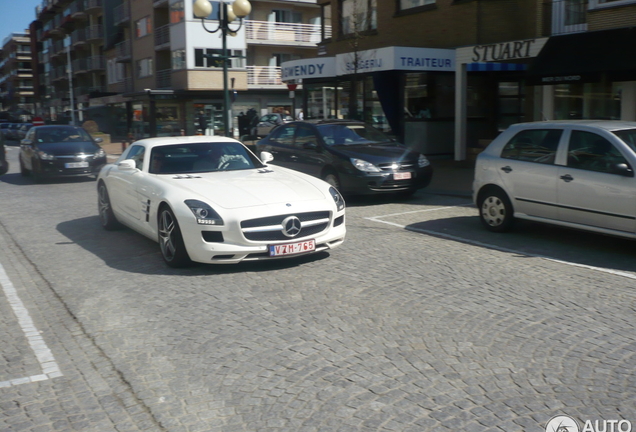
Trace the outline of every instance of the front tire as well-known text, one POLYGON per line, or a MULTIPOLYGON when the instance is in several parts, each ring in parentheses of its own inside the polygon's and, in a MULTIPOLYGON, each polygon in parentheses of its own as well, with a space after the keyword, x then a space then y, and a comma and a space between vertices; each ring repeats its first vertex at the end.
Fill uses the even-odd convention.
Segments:
POLYGON ((177 220, 172 211, 169 207, 165 206, 160 209, 158 219, 158 238, 161 252, 164 260, 167 265, 175 268, 186 267, 190 265, 191 261, 187 252, 177 220))
POLYGON ((512 205, 506 193, 499 189, 491 188, 481 193, 478 204, 479 210, 479 216, 482 223, 487 229, 493 232, 505 232, 510 230, 514 221, 512 205))
POLYGON ((337 190, 339 191, 340 189, 340 182, 336 174, 332 172, 328 172, 324 175, 323 180, 332 186, 337 190))
POLYGON ((103 182, 98 185, 98 210, 101 226, 106 230, 110 231, 115 230, 121 227, 121 225, 117 220, 114 214, 107 189, 105 184, 103 182))

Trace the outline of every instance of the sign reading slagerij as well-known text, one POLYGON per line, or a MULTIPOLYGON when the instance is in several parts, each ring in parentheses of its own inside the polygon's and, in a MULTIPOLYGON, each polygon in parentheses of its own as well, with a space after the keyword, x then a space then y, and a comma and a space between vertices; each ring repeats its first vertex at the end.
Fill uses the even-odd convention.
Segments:
POLYGON ((455 71, 455 50, 427 48, 401 47, 387 47, 376 49, 336 55, 336 74, 340 75, 393 70, 416 71, 446 71, 451 72, 455 71))

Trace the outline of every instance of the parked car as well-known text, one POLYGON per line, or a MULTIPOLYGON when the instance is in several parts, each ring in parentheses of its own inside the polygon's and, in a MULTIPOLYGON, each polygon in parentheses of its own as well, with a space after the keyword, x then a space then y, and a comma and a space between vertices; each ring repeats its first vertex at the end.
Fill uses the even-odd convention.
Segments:
POLYGON ((24 139, 28 131, 33 127, 33 123, 22 123, 18 129, 17 130, 17 139, 21 141, 23 139, 24 139))
POLYGON ((18 130, 22 124, 23 123, 10 123, 10 125, 6 128, 4 133, 6 141, 7 140, 17 141, 18 139, 18 130))
POLYGON ((317 122, 292 122, 278 127, 267 137, 256 143, 257 152, 267 152, 272 154, 274 164, 297 170, 325 180, 344 194, 358 194, 393 193, 398 192, 409 194, 427 186, 431 180, 433 170, 427 157, 405 146, 370 125, 358 121, 326 120, 317 122))
POLYGON ((513 125, 496 138, 477 158, 473 188, 473 198, 479 210, 479 216, 484 226, 491 231, 502 232, 510 229, 515 218, 531 220, 636 239, 636 179, 633 174, 636 163, 636 122, 590 120, 525 123, 513 125))
POLYGON ((4 138, 6 136, 6 132, 12 123, 8 122, 3 122, 1 123, 0 124, 0 136, 2 136, 4 138))
POLYGON ((218 136, 189 136, 144 139, 131 144, 114 164, 109 164, 102 169, 98 181, 98 209, 102 226, 108 230, 115 229, 121 223, 158 242, 165 264, 174 267, 187 266, 191 261, 218 264, 291 257, 333 249, 341 244, 345 237, 345 202, 337 190, 319 179, 279 167, 268 167, 242 144, 234 139, 218 136))
POLYGON ((89 133, 81 127, 65 125, 32 126, 20 144, 19 162, 22 175, 32 174, 34 181, 38 182, 44 178, 97 175, 102 166, 107 163, 107 157, 105 152, 98 144, 102 142, 101 138, 93 139, 89 133))
POLYGON ((286 114, 276 113, 271 113, 262 116, 258 121, 254 129, 253 134, 258 138, 264 137, 268 135, 276 126, 293 121, 293 119, 290 115, 286 114))
POLYGON ((0 133, 0 175, 3 175, 7 173, 9 168, 9 165, 6 159, 6 152, 4 136, 0 133))

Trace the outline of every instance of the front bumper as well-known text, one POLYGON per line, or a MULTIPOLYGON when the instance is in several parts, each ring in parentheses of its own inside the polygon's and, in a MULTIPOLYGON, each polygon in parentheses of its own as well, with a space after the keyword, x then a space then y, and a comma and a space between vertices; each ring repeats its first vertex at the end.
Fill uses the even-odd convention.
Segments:
POLYGON ((406 180, 398 180, 394 179, 394 172, 389 171, 385 171, 377 173, 370 173, 358 172, 354 173, 348 172, 339 174, 341 185, 341 192, 345 194, 367 194, 392 193, 410 191, 416 190, 424 188, 430 184, 433 173, 433 167, 429 165, 411 172, 411 178, 406 180))
POLYGON ((106 156, 102 158, 94 159, 88 162, 90 166, 79 168, 68 168, 66 165, 67 161, 54 160, 50 161, 44 160, 39 160, 39 174, 43 177, 51 178, 54 177, 65 177, 88 176, 97 176, 102 167, 107 163, 106 156))
POLYGON ((213 226, 199 225, 188 217, 187 223, 180 221, 181 230, 190 259, 196 262, 218 264, 234 264, 244 261, 253 261, 292 258, 304 255, 311 254, 336 248, 342 244, 346 235, 345 220, 345 211, 337 212, 331 219, 327 227, 323 231, 310 235, 286 240, 252 241, 246 239, 238 222, 231 223, 226 226, 213 226), (277 256, 269 256, 269 246, 304 241, 314 238, 316 247, 313 251, 291 255, 277 256))

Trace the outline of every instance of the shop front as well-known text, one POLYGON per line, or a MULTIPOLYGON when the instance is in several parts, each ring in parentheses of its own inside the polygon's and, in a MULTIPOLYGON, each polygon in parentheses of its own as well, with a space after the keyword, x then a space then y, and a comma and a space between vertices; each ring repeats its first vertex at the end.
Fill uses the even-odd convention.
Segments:
POLYGON ((303 107, 306 119, 351 119, 362 120, 394 135, 403 142, 427 154, 443 154, 452 152, 453 108, 454 101, 453 74, 455 67, 454 50, 394 46, 342 54, 331 57, 298 60, 283 63, 283 82, 303 82, 303 107))

